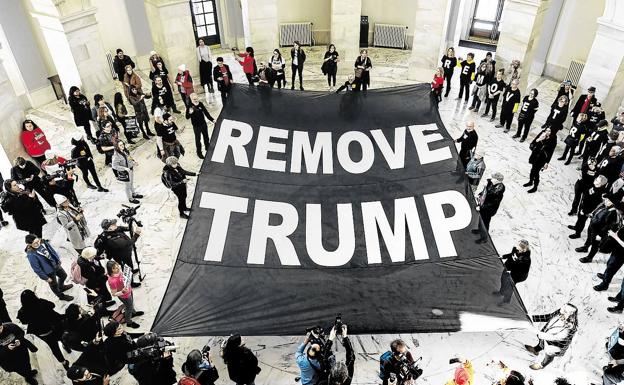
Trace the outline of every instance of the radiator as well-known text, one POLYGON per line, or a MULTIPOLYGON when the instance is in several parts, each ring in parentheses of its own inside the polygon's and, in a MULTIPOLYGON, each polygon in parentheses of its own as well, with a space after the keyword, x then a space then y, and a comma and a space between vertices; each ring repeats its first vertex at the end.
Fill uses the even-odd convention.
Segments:
MULTIPOLYGON (((118 76, 114 69, 113 60, 113 55, 109 52, 106 53, 108 63, 113 79, 117 79, 118 77, 118 76)), ((119 78, 118 80, 120 80, 119 78)))
POLYGON ((580 61, 572 60, 569 67, 566 75, 564 80, 570 80, 573 86, 578 86, 579 82, 581 76, 585 65, 585 63, 580 61))
POLYGON ((407 27, 399 25, 380 24, 376 23, 374 27, 373 46, 380 47, 388 47, 405 49, 406 45, 407 37, 406 35, 407 27))
POLYGON ((312 45, 313 42, 312 37, 312 22, 303 22, 301 23, 284 23, 280 24, 280 46, 290 46, 294 45, 294 41, 298 40, 301 45, 312 45))

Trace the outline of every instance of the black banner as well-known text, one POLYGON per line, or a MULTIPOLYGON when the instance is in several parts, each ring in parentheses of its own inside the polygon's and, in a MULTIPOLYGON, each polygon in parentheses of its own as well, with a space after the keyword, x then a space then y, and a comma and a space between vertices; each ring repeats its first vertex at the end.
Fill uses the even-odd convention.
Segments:
POLYGON ((236 86, 219 118, 197 184, 192 210, 170 281, 152 330, 165 336, 226 335, 235 332, 247 335, 297 335, 315 324, 328 325, 340 312, 353 333, 387 333, 491 330, 518 326, 527 320, 524 307, 516 292, 510 304, 499 306, 501 298, 491 293, 499 288, 503 267, 491 242, 476 244, 477 236, 470 232, 479 222, 472 193, 459 166, 454 142, 442 124, 428 84, 341 94, 295 92, 236 86))

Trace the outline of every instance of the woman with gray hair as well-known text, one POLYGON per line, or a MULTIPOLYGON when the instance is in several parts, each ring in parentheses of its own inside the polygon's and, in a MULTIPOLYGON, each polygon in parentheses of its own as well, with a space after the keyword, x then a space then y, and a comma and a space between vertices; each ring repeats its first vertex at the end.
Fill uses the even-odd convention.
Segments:
POLYGON ((112 168, 117 179, 119 181, 124 183, 126 195, 130 203, 136 204, 140 203, 137 199, 143 198, 143 196, 135 192, 133 184, 133 175, 134 167, 138 164, 130 155, 123 141, 119 140, 114 146, 114 153, 112 157, 112 168))
POLYGON ((186 214, 192 210, 186 206, 187 188, 187 183, 188 181, 187 176, 195 176, 198 174, 184 170, 180 165, 177 158, 171 155, 170 157, 166 158, 161 179, 164 185, 174 193, 178 199, 178 207, 180 218, 188 219, 190 215, 186 214))

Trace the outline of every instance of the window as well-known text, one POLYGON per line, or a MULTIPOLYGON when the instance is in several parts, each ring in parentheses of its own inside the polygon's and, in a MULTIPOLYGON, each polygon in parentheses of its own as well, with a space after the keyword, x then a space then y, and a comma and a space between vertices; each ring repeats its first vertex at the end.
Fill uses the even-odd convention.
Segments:
POLYGON ((490 43, 494 43, 498 40, 499 32, 499 24, 503 8, 504 0, 476 0, 474 12, 471 21, 469 38, 477 40, 484 39, 490 43))
POLYGON ((220 43, 220 38, 218 28, 217 18, 214 0, 191 0, 191 7, 193 18, 193 23, 196 40, 202 38, 207 46, 220 43))

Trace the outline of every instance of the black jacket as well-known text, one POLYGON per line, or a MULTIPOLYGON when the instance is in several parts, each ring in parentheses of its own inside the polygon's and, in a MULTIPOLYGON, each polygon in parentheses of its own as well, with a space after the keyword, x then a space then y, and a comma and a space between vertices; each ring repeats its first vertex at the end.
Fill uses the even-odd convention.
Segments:
POLYGON ((133 246, 139 237, 139 234, 134 234, 131 239, 126 233, 130 228, 123 226, 118 226, 115 231, 105 231, 99 236, 94 245, 98 251, 98 254, 106 253, 107 258, 112 258, 123 266, 124 263, 130 265, 132 252, 133 252, 133 246), (97 241, 101 239, 101 243, 97 241))
POLYGON ((135 64, 129 56, 125 55, 120 60, 118 56, 115 56, 113 63, 113 66, 115 71, 118 76, 118 80, 123 81, 125 73, 125 68, 128 64, 129 65, 134 69, 135 68, 135 64))
MULTIPOLYGON (((219 80, 219 79, 224 77, 218 65, 216 65, 213 69, 213 79, 217 82, 218 88, 219 91, 224 90, 225 85, 225 81, 223 79, 219 80)), ((229 84, 227 88, 229 88, 232 84, 233 77, 229 67, 226 63, 222 65, 226 68, 226 72, 229 79, 229 84)))
POLYGON ((228 354, 226 363, 230 380, 236 383, 243 384, 247 384, 253 382, 256 376, 260 371, 257 358, 251 350, 245 347, 240 347, 228 354))
POLYGON ((32 162, 27 160, 23 169, 17 166, 11 167, 11 178, 17 181, 22 183, 27 190, 33 190, 34 186, 39 186, 42 182, 39 176, 41 169, 32 162), (29 182, 25 182, 24 180, 32 176, 34 178, 29 182))
POLYGON ((518 119, 521 120, 532 120, 539 107, 539 102, 535 97, 530 101, 529 96, 525 96, 522 101, 519 108, 519 112, 518 119))
POLYGON ((59 332, 62 328, 63 316, 54 310, 55 304, 45 299, 37 298, 35 303, 22 307, 18 312, 17 317, 22 324, 27 325, 27 333, 38 336, 53 331, 59 332))
POLYGON ((531 143, 530 146, 531 154, 529 158, 529 163, 535 166, 543 167, 545 164, 549 163, 551 159, 557 144, 557 137, 551 134, 549 138, 538 141, 537 140, 541 135, 541 131, 531 143))
POLYGON ((482 197, 484 193, 485 195, 483 202, 480 206, 480 214, 485 215, 494 216, 499 208, 501 202, 503 198, 505 190, 505 186, 501 183, 495 184, 492 183, 491 179, 488 179, 486 185, 482 191, 479 195, 482 197))
POLYGON ((299 48, 299 50, 295 51, 294 46, 291 50, 291 59, 293 59, 295 58, 295 54, 297 55, 298 65, 298 66, 302 67, 303 66, 306 59, 306 55, 303 49, 299 48))
POLYGON ((71 155, 72 159, 77 159, 77 166, 80 168, 84 168, 88 167, 89 163, 93 163, 93 156, 89 146, 86 141, 82 140, 77 141, 74 139, 72 139, 71 142, 74 146, 71 151, 71 155))
POLYGON ((87 368, 93 376, 92 380, 86 381, 74 381, 73 384, 80 385, 102 385, 104 376, 107 374, 108 369, 105 362, 104 345, 101 341, 98 345, 91 343, 82 350, 83 352, 73 365, 87 368))
POLYGON ((94 120, 92 116, 89 100, 82 94, 76 98, 73 94, 68 97, 68 102, 74 117, 74 121, 77 126, 84 126, 89 124, 89 121, 94 120))
POLYGON ((552 132, 553 129, 557 131, 562 129, 564 123, 567 117, 568 111, 568 104, 560 108, 558 103, 552 106, 549 114, 542 128, 550 127, 552 132))
POLYGON ((25 333, 20 327, 13 323, 4 323, 2 332, 0 332, 0 367, 8 372, 13 372, 22 368, 24 368, 26 362, 30 361, 27 345, 28 347, 31 343, 24 338, 25 333), (13 344, 19 339, 20 345, 12 350, 8 348, 8 345, 13 344))
POLYGON ((457 143, 461 143, 459 154, 460 158, 470 158, 470 153, 477 145, 478 140, 478 136, 475 130, 469 131, 464 129, 462 136, 455 140, 457 143))
POLYGON ((65 319, 63 326, 65 331, 62 338, 63 343, 70 348, 74 350, 83 351, 89 346, 96 337, 97 333, 101 331, 100 320, 101 315, 97 314, 91 315, 87 313, 82 313, 83 315, 76 320, 65 319))
POLYGON ((602 175, 606 177, 608 181, 608 185, 611 185, 619 176, 620 171, 622 166, 622 159, 617 156, 615 157, 608 157, 600 162, 597 167, 598 171, 598 175, 602 175))
POLYGON ((531 254, 529 249, 521 253, 516 247, 513 247, 511 252, 500 257, 504 260, 504 265, 506 270, 509 271, 512 279, 516 283, 522 282, 527 279, 531 263, 530 254, 531 254))
POLYGON ((589 227, 594 231, 594 233, 602 237, 606 236, 609 230, 617 230, 617 226, 619 217, 617 209, 613 206, 607 207, 603 205, 599 205, 594 211, 591 218, 589 227))
POLYGON ((444 55, 441 60, 443 70, 445 75, 448 76, 452 76, 454 70, 457 65, 457 59, 456 57, 452 57, 452 58, 445 55, 444 55))
POLYGON ((580 204, 580 212, 587 216, 592 213, 602 202, 602 198, 606 191, 606 186, 598 188, 591 186, 583 195, 580 204))
POLYGON ((80 257, 77 259, 77 263, 81 270, 81 276, 87 280, 86 285, 87 288, 98 291, 102 288, 106 286, 107 278, 106 273, 104 268, 99 261, 95 259, 91 262, 84 258, 80 257))
POLYGON ((587 162, 581 166, 581 175, 577 183, 580 183, 580 187, 584 193, 593 186, 593 182, 595 178, 598 174, 597 173, 597 169, 590 170, 587 162))
POLYGON ((104 352, 108 369, 107 372, 110 375, 114 375, 124 368, 128 361, 127 353, 135 349, 135 343, 128 334, 124 332, 121 336, 114 336, 106 338, 104 342, 104 352))
POLYGON ((609 132, 607 128, 603 128, 601 129, 597 129, 590 133, 586 139, 585 154, 591 157, 597 157, 602 145, 608 142, 608 132, 609 132))
POLYGON ((187 107, 185 117, 186 115, 186 119, 190 119, 192 126, 197 127, 204 126, 206 125, 205 118, 214 123, 214 118, 210 115, 206 108, 200 100, 197 105, 190 103, 187 107), (193 108, 193 113, 189 113, 189 108, 193 108))
POLYGON ((185 170, 179 165, 175 168, 168 165, 165 165, 163 169, 163 177, 168 183, 172 190, 185 184, 184 180, 186 176, 196 176, 196 173, 190 172, 185 170))
MULTIPOLYGON (((581 111, 581 109, 583 105, 587 99, 588 95, 584 94, 580 96, 572 110, 572 114, 575 119, 581 111)), ((597 100, 595 96, 592 96, 592 98, 589 104, 587 112, 597 103, 597 100)))
POLYGON ((16 193, 3 191, 0 199, 2 211, 4 211, 13 217, 16 227, 20 230, 29 231, 34 227, 47 223, 42 213, 43 207, 37 197, 38 196, 32 197, 24 193, 16 193))

